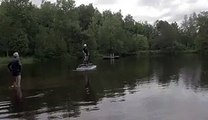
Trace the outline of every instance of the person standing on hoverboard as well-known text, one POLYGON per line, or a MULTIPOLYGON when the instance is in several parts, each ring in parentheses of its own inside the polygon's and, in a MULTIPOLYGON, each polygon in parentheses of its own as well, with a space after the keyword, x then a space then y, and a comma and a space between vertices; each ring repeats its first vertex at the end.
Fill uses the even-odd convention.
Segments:
POLYGON ((84 65, 88 65, 89 61, 89 54, 90 56, 87 46, 87 44, 82 45, 84 46, 83 49, 84 58, 83 63, 84 65))

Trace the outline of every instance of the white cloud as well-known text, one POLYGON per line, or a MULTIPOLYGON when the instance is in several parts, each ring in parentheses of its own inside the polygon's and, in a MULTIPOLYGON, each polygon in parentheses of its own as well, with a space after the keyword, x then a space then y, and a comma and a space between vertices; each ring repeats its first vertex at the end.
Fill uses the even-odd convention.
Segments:
MULTIPOLYGON (((201 11, 208 10, 208 0, 127 0, 79 0, 75 0, 77 6, 81 5, 82 4, 87 4, 91 3, 101 12, 105 10, 110 10, 114 12, 119 12, 117 11, 121 10, 123 15, 131 14, 137 21, 147 21, 151 23, 159 19, 162 20, 166 20, 170 22, 174 22, 175 21, 180 22, 183 18, 184 15, 194 13, 192 12, 197 12, 197 13, 201 11)), ((32 0, 33 2, 37 4, 39 0, 32 0)), ((50 0, 54 2, 56 0, 50 0)))
POLYGON ((94 3, 99 4, 114 4, 118 1, 114 0, 96 0, 96 2, 94 3))
POLYGON ((92 3, 96 3, 96 0, 75 0, 75 3, 77 6, 83 4, 87 5, 88 4, 92 3))

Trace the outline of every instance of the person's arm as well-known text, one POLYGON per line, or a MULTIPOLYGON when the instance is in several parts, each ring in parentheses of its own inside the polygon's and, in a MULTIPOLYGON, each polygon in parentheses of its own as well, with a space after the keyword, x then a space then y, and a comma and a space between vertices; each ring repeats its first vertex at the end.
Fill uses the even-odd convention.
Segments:
POLYGON ((86 48, 83 48, 83 53, 86 57, 87 53, 86 52, 86 48))
POLYGON ((8 67, 9 71, 11 72, 12 71, 11 64, 12 66, 12 62, 10 62, 7 67, 8 67))
POLYGON ((86 54, 84 50, 84 48, 82 51, 85 56, 86 54))

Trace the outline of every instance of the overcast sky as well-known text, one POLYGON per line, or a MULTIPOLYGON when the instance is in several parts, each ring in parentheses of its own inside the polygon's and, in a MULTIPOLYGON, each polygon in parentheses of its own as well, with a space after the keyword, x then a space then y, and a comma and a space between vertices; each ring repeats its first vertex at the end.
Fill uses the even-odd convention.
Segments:
MULTIPOLYGON (((136 21, 148 21, 148 23, 152 23, 159 19, 162 20, 166 20, 169 22, 173 22, 175 21, 180 23, 183 19, 185 14, 190 14, 194 12, 198 13, 202 11, 208 10, 208 0, 75 0, 76 4, 76 6, 83 4, 88 5, 86 4, 92 3, 94 7, 95 7, 101 12, 105 10, 110 10, 114 12, 118 12, 120 9, 124 16, 128 14, 132 15, 136 21)), ((40 4, 41 0, 31 0, 36 4, 40 4)), ((57 0, 49 0, 53 2, 57 0)))

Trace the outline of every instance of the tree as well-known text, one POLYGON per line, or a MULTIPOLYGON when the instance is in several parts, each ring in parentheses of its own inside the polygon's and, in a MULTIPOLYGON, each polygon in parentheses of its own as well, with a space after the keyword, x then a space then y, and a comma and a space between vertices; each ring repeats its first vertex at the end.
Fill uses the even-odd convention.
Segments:
POLYGON ((184 46, 188 49, 194 49, 195 47, 194 39, 195 41, 197 34, 197 28, 198 30, 197 23, 197 17, 196 13, 193 13, 192 16, 191 14, 189 18, 186 14, 184 17, 184 21, 182 22, 181 29, 181 41, 184 46))
POLYGON ((30 12, 28 12, 29 8, 34 8, 28 0, 14 0, 8 1, 6 0, 2 2, 0 7, 2 12, 0 16, 3 18, 0 21, 1 29, 0 27, 1 35, 1 40, 0 40, 2 51, 4 51, 8 54, 10 52, 18 51, 19 52, 22 54, 27 54, 28 50, 28 43, 29 45, 28 39, 29 39, 27 31, 27 23, 29 20, 30 12))
POLYGON ((78 7, 76 9, 78 13, 79 17, 79 22, 80 26, 82 29, 83 30, 87 30, 89 25, 91 24, 92 20, 92 18, 94 15, 95 10, 92 4, 88 4, 90 5, 81 5, 78 7))
POLYGON ((97 54, 98 42, 98 30, 101 25, 102 17, 101 13, 97 10, 96 9, 93 18, 92 16, 92 21, 87 30, 86 31, 85 35, 87 36, 87 37, 86 41, 83 42, 87 43, 91 51, 92 56, 93 55, 97 54))
POLYGON ((208 52, 208 36, 207 32, 208 34, 208 28, 207 30, 208 26, 208 12, 201 12, 199 15, 198 19, 198 23, 199 29, 197 39, 196 38, 197 49, 201 51, 202 52, 208 52))
POLYGON ((127 15, 124 19, 124 29, 129 32, 133 34, 135 34, 136 30, 135 32, 135 21, 131 15, 127 15))
POLYGON ((124 39, 124 30, 122 28, 122 22, 118 15, 113 14, 109 11, 104 11, 103 16, 102 26, 99 27, 98 32, 98 44, 99 44, 98 48, 101 53, 110 53, 108 52, 113 51, 115 53, 121 53, 122 51, 123 42, 122 39, 124 39))
POLYGON ((171 25, 166 21, 157 21, 156 24, 157 31, 158 33, 158 37, 157 35, 153 43, 153 48, 167 51, 172 52, 175 50, 180 49, 181 47, 177 39, 177 25, 175 23, 171 25))
POLYGON ((53 30, 48 29, 50 28, 45 27, 41 27, 40 30, 40 34, 37 35, 36 40, 36 48, 35 53, 36 57, 40 59, 40 60, 44 60, 45 58, 47 59, 51 59, 61 57, 65 54, 66 54, 66 50, 67 50, 65 41, 64 41, 62 36, 61 36, 53 30))

